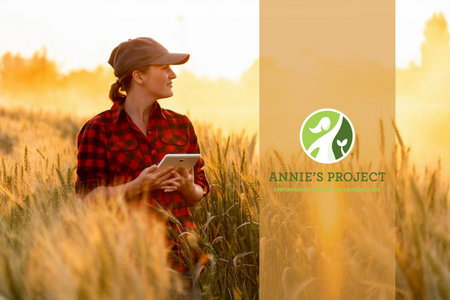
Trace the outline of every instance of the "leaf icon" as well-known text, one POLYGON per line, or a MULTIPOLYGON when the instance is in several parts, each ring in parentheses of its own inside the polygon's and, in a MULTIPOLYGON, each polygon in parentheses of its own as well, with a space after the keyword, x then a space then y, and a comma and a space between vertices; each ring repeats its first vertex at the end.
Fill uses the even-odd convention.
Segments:
POLYGON ((346 145, 347 143, 347 139, 343 140, 342 142, 339 140, 337 140, 338 147, 339 146, 341 146, 342 147, 346 145))

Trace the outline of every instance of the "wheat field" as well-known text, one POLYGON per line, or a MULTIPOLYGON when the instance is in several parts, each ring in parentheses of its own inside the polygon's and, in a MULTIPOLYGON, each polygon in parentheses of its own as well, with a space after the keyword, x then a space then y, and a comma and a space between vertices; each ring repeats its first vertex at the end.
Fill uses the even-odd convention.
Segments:
MULTIPOLYGON (((348 242, 330 246, 323 254, 324 244, 320 237, 327 234, 325 227, 311 226, 314 213, 321 209, 319 202, 304 198, 295 208, 287 205, 289 199, 266 196, 261 178, 256 149, 256 136, 249 137, 245 133, 226 136, 204 124, 196 124, 211 186, 211 194, 192 210, 200 235, 183 234, 179 237, 188 251, 193 247, 201 253, 199 265, 188 265, 196 275, 197 299, 259 299, 260 295, 260 262, 266 270, 273 264, 290 267, 265 275, 264 281, 283 288, 267 292, 274 299, 326 299, 330 295, 352 295, 352 299, 388 299, 395 295, 399 299, 441 299, 449 297, 450 287, 448 218, 449 183, 440 173, 441 167, 417 170, 409 157, 410 148, 405 145, 397 130, 397 148, 386 152, 384 164, 395 172, 395 201, 388 192, 371 197, 352 196, 346 199, 347 205, 339 212, 340 216, 350 217, 349 210, 355 211, 351 229, 343 229, 335 242, 343 240, 348 242), (296 240, 292 249, 279 248, 280 240, 296 240), (324 289, 323 281, 335 274, 341 279, 324 289), (278 227, 276 234, 265 230, 260 238, 260 221, 262 226, 278 227), (395 273, 385 271, 395 264, 395 273), (373 227, 374 221, 384 226, 373 227), (392 236, 382 236, 391 231, 392 236)), ((0 176, 0 296, 9 299, 174 299, 184 294, 179 276, 168 268, 164 226, 137 211, 130 210, 124 202, 108 203, 98 200, 98 205, 89 206, 74 197, 73 185, 75 177, 76 151, 74 141, 82 120, 67 115, 20 109, 2 108, 0 130, 1 159, 0 176)), ((274 152, 268 160, 274 165, 286 164, 274 152)), ((300 154, 289 165, 308 163, 300 154)), ((349 162, 349 167, 358 167, 356 157, 349 162)), ((344 199, 332 199, 339 203, 344 199)))
MULTIPOLYGON (((183 296, 180 279, 167 265, 167 252, 164 241, 166 233, 162 225, 139 212, 128 208, 123 202, 109 203, 99 200, 97 205, 89 206, 74 197, 76 154, 75 137, 83 122, 80 118, 40 111, 0 108, 0 160, 0 296, 9 299, 176 299, 183 296)), ((179 237, 186 252, 195 247, 201 254, 201 259, 197 267, 187 261, 188 267, 195 273, 196 299, 258 299, 259 229, 259 205, 257 186, 256 136, 233 135, 226 138, 206 125, 196 124, 201 142, 202 152, 208 167, 207 172, 212 187, 210 195, 192 210, 199 229, 198 237, 186 232, 179 237)))

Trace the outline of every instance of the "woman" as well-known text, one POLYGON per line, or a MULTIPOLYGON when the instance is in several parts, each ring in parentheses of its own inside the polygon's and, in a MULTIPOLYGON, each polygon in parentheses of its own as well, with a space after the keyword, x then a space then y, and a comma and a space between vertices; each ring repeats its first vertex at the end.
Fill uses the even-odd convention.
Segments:
POLYGON ((199 153, 199 147, 194 129, 190 121, 186 116, 161 108, 157 100, 173 96, 172 82, 176 77, 170 66, 187 63, 190 54, 170 53, 160 44, 151 38, 141 37, 123 42, 113 50, 108 62, 113 68, 117 80, 111 87, 109 97, 113 103, 111 109, 99 114, 87 122, 78 134, 77 143, 78 147, 76 193, 86 201, 92 201, 100 198, 115 199, 122 197, 129 203, 147 203, 151 206, 161 206, 169 210, 180 222, 186 230, 196 230, 189 207, 195 206, 210 190, 203 168, 204 162, 201 158, 190 172, 183 168, 177 169, 170 167, 157 170, 157 165, 167 153, 199 153))

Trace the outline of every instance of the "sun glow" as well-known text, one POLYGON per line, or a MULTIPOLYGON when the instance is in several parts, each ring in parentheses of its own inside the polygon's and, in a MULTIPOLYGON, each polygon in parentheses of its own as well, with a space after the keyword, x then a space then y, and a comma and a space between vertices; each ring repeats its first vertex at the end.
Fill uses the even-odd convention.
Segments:
POLYGON ((135 0, 126 2, 120 1, 93 1, 83 0, 71 3, 52 0, 34 1, 0 1, 0 31, 2 38, 0 45, 0 54, 10 51, 14 53, 18 52, 25 56, 31 56, 36 50, 47 47, 49 58, 57 62, 64 72, 74 69, 93 69, 100 64, 105 64, 112 49, 121 42, 130 38, 145 36, 153 37, 173 52, 187 52, 191 54, 191 60, 186 67, 198 75, 213 78, 223 77, 238 79, 243 72, 249 68, 258 56, 259 38, 258 1, 252 0, 233 2, 197 0, 193 1, 172 0, 161 2, 135 0))
POLYGON ((162 100, 162 106, 191 116, 192 120, 210 123, 228 132, 258 132, 258 72, 259 40, 258 1, 250 0, 231 2, 198 0, 193 3, 180 0, 171 0, 163 2, 131 1, 125 4, 121 1, 91 1, 83 0, 76 3, 64 3, 52 0, 16 2, 18 1, 0 1, 0 32, 2 39, 0 46, 0 103, 35 107, 76 113, 89 117, 109 108, 111 104, 108 98, 109 85, 115 80, 111 67, 106 63, 113 48, 123 41, 134 37, 149 36, 160 42, 171 52, 191 53, 189 63, 173 69, 179 74, 174 84, 175 97, 162 100))

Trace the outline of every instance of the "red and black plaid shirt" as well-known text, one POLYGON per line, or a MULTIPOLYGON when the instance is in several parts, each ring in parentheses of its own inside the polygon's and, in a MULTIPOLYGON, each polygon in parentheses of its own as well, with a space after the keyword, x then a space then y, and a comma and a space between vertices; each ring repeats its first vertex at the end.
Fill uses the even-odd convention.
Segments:
MULTIPOLYGON (((77 180, 75 186, 77 196, 84 196, 98 186, 112 186, 125 183, 138 177, 142 170, 161 161, 165 154, 174 153, 200 153, 196 135, 193 127, 188 117, 160 107, 159 103, 155 102, 149 116, 146 136, 141 132, 128 115, 122 105, 116 102, 110 110, 101 113, 90 120, 82 127, 77 138, 78 151, 77 160, 77 180)), ((186 230, 196 229, 189 207, 178 191, 166 193, 162 190, 151 190, 149 204, 153 206, 157 202, 171 211, 174 216, 179 220, 186 230)), ((201 157, 194 167, 194 182, 203 188, 207 195, 209 187, 203 168, 204 162, 201 157)))

